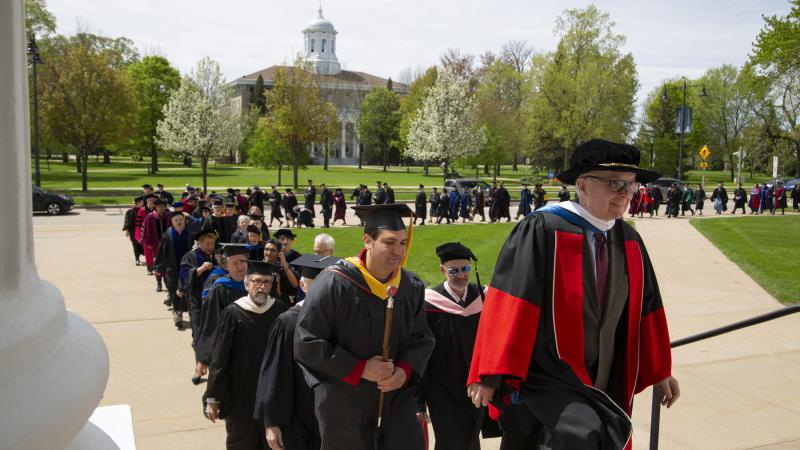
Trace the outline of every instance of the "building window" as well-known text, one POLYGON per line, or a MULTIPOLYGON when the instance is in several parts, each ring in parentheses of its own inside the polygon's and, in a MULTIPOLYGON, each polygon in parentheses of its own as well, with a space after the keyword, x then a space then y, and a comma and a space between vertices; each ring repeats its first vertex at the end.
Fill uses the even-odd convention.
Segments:
POLYGON ((325 52, 326 39, 322 39, 321 50, 322 53, 326 53, 325 52))
POLYGON ((311 52, 312 54, 315 50, 315 39, 311 39, 310 53, 311 52))
POLYGON ((335 40, 332 40, 331 43, 331 53, 334 54, 335 54, 335 40))

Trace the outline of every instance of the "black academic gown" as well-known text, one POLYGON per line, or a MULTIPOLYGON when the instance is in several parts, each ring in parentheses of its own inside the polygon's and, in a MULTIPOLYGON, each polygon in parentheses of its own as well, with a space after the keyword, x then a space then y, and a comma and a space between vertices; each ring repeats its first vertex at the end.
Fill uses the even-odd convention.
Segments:
POLYGON ((216 338, 210 360, 208 384, 203 399, 214 398, 220 405, 220 417, 226 421, 227 440, 226 445, 228 449, 250 450, 267 448, 263 423, 252 418, 261 359, 268 342, 267 338, 273 322, 287 307, 277 300, 266 312, 259 314, 245 309, 236 304, 229 305, 220 314, 216 338))
POLYGON ((254 418, 263 422, 266 428, 275 426, 280 427, 285 450, 320 450, 321 442, 318 426, 314 411, 314 392, 307 382, 302 368, 294 360, 293 339, 301 305, 295 305, 278 317, 273 324, 267 342, 267 347, 262 360, 255 405, 254 418))
POLYGON ((210 363, 220 320, 222 311, 235 301, 248 294, 243 286, 240 286, 233 282, 226 276, 223 276, 213 281, 215 282, 208 288, 208 293, 202 297, 201 308, 199 336, 196 341, 196 355, 197 361, 206 364, 210 363))
POLYGON ((178 289, 188 293, 189 297, 188 309, 190 318, 192 334, 192 347, 196 349, 198 339, 200 332, 201 298, 204 285, 212 270, 199 274, 196 270, 205 262, 210 262, 216 265, 216 261, 212 255, 205 255, 198 247, 188 252, 181 260, 179 272, 179 284, 178 289))
POLYGON ((465 310, 464 315, 455 314, 442 309, 433 302, 432 296, 443 297, 453 303, 453 307, 462 310, 475 302, 482 302, 478 284, 469 284, 464 305, 458 306, 458 300, 453 298, 446 290, 444 284, 440 284, 426 290, 426 300, 425 307, 428 323, 436 343, 425 373, 418 387, 418 403, 427 405, 436 438, 435 450, 480 450, 479 433, 481 429, 485 408, 477 409, 466 395, 466 384, 480 317, 480 310, 465 310))
POLYGON ((294 341, 295 357, 315 379, 314 392, 317 418, 322 439, 322 450, 408 450, 421 449, 423 445, 421 428, 416 418, 415 377, 424 372, 434 344, 425 316, 424 307, 424 284, 415 274, 403 270, 395 299, 389 356, 398 366, 409 368, 412 374, 405 386, 385 394, 382 427, 377 429, 379 392, 375 383, 360 378, 359 366, 363 369, 363 361, 381 353, 386 305, 385 301, 370 292, 362 275, 352 263, 343 261, 322 272, 315 280, 306 298, 300 313, 294 341))
POLYGON ((423 191, 419 191, 416 196, 415 201, 415 214, 416 218, 426 219, 427 215, 427 202, 426 193, 423 191))
POLYGON ((154 262, 154 271, 163 274, 165 283, 173 309, 175 312, 187 312, 189 300, 185 296, 180 297, 176 294, 179 289, 179 266, 183 258, 191 248, 190 242, 189 231, 185 229, 182 234, 177 235, 177 240, 182 240, 183 253, 178 255, 178 250, 181 242, 176 242, 173 236, 173 229, 171 227, 162 234, 154 262))
POLYGON ((237 229, 237 218, 232 216, 222 216, 220 217, 211 215, 207 218, 203 226, 203 229, 212 229, 219 235, 217 242, 220 243, 227 243, 231 242, 231 237, 237 229))

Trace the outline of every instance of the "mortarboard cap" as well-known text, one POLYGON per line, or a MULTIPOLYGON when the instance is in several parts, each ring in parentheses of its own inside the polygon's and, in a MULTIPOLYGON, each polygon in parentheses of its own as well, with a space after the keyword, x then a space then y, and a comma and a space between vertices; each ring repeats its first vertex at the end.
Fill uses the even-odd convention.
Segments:
POLYGON ((202 206, 198 209, 202 212, 207 212, 211 213, 212 212, 211 209, 206 206, 202 206))
POLYGON ((143 201, 145 200, 144 196, 138 196, 134 198, 134 203, 139 203, 137 202, 143 201))
POLYGON ((306 254, 297 258, 290 263, 291 265, 299 267, 301 270, 302 276, 306 278, 313 279, 317 277, 322 270, 329 266, 341 261, 341 258, 334 256, 321 256, 313 254, 306 254))
POLYGON ((231 202, 226 202, 224 206, 227 207, 231 207, 231 208, 235 206, 235 203, 231 202))
POLYGON ((248 260, 247 263, 248 263, 247 274, 273 275, 275 271, 278 266, 269 262, 253 260, 248 260))
POLYGON ((173 204, 173 208, 178 209, 183 207, 184 205, 184 203, 182 202, 176 202, 173 204))
POLYGON ((142 187, 144 189, 152 189, 152 186, 149 184, 143 184, 142 187))
POLYGON ((207 236, 211 236, 215 238, 213 239, 218 239, 218 234, 212 229, 203 229, 192 235, 192 239, 196 241, 198 241, 204 237, 207 236))
POLYGON ((404 203, 394 203, 396 204, 365 205, 352 207, 355 211, 357 216, 364 220, 365 224, 365 230, 374 229, 381 229, 397 231, 407 229, 402 219, 406 217, 411 217, 412 213, 411 209, 404 203))
POLYGON ((284 229, 280 229, 279 230, 275 232, 273 236, 276 238, 278 238, 282 236, 287 236, 291 238, 292 239, 296 239, 297 235, 296 235, 289 229, 284 229))
POLYGON ((262 220, 263 218, 263 216, 259 214, 250 214, 249 217, 252 220, 262 220))
POLYGON ((246 230, 249 234, 251 232, 254 233, 261 234, 261 232, 258 226, 254 225, 251 224, 250 226, 249 224, 246 230))
POLYGON ((223 252, 226 257, 230 257, 236 255, 250 255, 250 247, 244 244, 225 243, 223 246, 223 252))
POLYGON ((436 247, 436 253, 442 263, 453 260, 459 260, 463 259, 468 260, 473 259, 477 261, 477 259, 471 250, 459 242, 449 242, 436 247))
POLYGON ((213 206, 224 206, 223 200, 219 198, 215 198, 213 201, 213 206))

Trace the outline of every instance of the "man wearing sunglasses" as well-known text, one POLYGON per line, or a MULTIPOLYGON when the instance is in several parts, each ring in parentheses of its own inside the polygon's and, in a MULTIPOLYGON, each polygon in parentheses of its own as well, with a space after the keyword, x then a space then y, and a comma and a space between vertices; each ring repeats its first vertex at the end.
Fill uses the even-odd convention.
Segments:
POLYGON ((529 409, 530 448, 543 442, 553 449, 631 449, 633 396, 653 384, 659 390, 661 403, 670 408, 679 396, 679 385, 671 375, 670 342, 665 315, 654 271, 640 235, 622 219, 638 183, 645 184, 659 178, 659 173, 639 168, 640 151, 632 146, 596 139, 578 146, 570 157, 570 168, 557 176, 561 182, 574 185, 581 204, 571 201, 545 206, 521 221, 508 237, 500 253, 482 312, 468 382, 468 393, 476 407, 522 403, 529 409))
POLYGON ((444 282, 425 290, 425 308, 428 324, 436 341, 428 366, 417 388, 418 415, 423 415, 427 407, 430 414, 436 441, 436 449, 480 450, 479 436, 485 408, 476 409, 464 392, 483 302, 482 295, 483 287, 469 281, 474 272, 472 262, 475 257, 471 250, 458 242, 449 242, 436 247, 436 253, 440 260, 440 271, 445 278, 444 282))

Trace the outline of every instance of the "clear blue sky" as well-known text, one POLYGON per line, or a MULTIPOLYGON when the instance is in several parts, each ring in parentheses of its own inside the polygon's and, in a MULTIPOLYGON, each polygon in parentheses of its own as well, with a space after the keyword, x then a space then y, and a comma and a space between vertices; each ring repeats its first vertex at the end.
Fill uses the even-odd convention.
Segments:
MULTIPOLYGON (((80 26, 108 35, 130 37, 142 53, 157 53, 166 56, 183 72, 190 70, 197 60, 206 55, 218 60, 228 80, 277 64, 292 60, 303 45, 302 29, 317 15, 318 0, 281 1, 159 0, 48 0, 48 7, 56 16, 60 33, 72 33, 80 26)), ((435 64, 440 54, 453 46, 476 55, 488 50, 497 51, 508 40, 526 40, 538 50, 553 50, 557 41, 553 33, 555 18, 567 8, 585 7, 589 2, 570 0, 565 1, 413 0, 329 0, 323 2, 325 16, 333 22, 338 32, 337 54, 344 68, 396 79, 405 68, 435 64)), ((697 77, 709 68, 727 63, 740 65, 746 60, 754 38, 763 25, 762 15, 784 15, 791 9, 787 0, 674 0, 669 2, 613 0, 596 2, 597 7, 609 13, 616 26, 615 30, 628 38, 625 50, 633 53, 640 78, 640 99, 664 80, 681 76, 697 77)))

